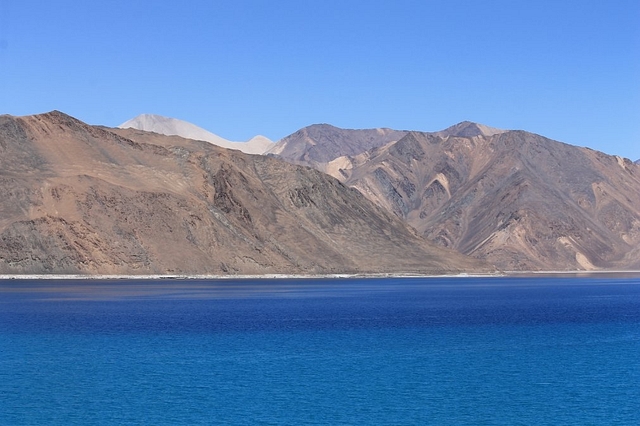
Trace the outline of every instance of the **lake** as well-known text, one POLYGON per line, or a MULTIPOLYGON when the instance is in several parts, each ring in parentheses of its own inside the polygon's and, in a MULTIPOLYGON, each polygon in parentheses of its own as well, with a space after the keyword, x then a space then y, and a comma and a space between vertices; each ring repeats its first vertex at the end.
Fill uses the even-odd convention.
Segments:
POLYGON ((230 280, 0 280, 0 425, 126 424, 182 425, 205 424, 332 424, 581 425, 640 424, 640 277, 536 277, 230 280))

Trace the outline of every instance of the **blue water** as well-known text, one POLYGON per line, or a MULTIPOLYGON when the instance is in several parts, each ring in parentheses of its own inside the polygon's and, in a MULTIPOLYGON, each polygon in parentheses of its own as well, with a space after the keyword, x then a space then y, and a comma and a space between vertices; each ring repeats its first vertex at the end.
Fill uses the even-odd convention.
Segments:
POLYGON ((0 425, 134 424, 173 425, 212 424, 302 424, 574 425, 640 424, 640 278, 445 278, 437 279, 397 279, 218 281, 0 281, 0 425))

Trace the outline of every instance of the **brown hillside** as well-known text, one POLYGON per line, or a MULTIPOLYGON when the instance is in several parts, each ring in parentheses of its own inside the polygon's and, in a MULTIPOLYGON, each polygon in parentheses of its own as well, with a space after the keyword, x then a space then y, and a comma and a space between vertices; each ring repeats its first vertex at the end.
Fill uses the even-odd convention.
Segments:
POLYGON ((504 270, 562 270, 612 268, 637 268, 640 262, 640 167, 629 160, 557 142, 523 131, 481 133, 465 136, 412 132, 399 141, 356 156, 333 160, 343 167, 334 174, 348 185, 357 188, 370 199, 408 222, 422 235, 442 245, 489 262, 504 270))
POLYGON ((483 263, 435 246, 418 237, 406 224, 374 205, 356 191, 321 173, 272 159, 218 148, 210 144, 127 129, 108 129, 88 125, 59 112, 26 117, 0 116, 0 273, 23 273, 156 274, 368 273, 381 272, 449 273, 490 270, 483 263))

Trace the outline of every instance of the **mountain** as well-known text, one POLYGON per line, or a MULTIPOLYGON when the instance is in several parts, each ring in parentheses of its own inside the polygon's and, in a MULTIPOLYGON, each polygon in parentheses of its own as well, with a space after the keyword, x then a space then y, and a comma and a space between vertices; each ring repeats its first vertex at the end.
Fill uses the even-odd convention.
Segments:
POLYGON ((489 262, 504 270, 587 270, 603 268, 620 269, 637 268, 640 262, 640 166, 622 158, 561 143, 525 131, 501 131, 470 123, 462 123, 444 131, 432 133, 410 132, 399 140, 354 156, 338 158, 332 162, 342 166, 332 173, 347 185, 356 188, 368 198, 406 221, 425 237, 441 245, 489 262))
POLYGON ((406 132, 383 128, 373 129, 342 129, 326 124, 315 124, 304 128, 280 140, 264 153, 286 160, 291 163, 309 165, 320 168, 325 164, 338 157, 356 155, 373 148, 381 146, 393 141, 397 141, 406 134, 406 132))
POLYGON ((330 128, 331 143, 327 143, 322 132, 310 132, 307 127, 278 142, 274 147, 286 146, 280 153, 272 150, 268 153, 293 163, 307 165, 329 174, 362 192, 366 197, 405 220, 422 235, 442 245, 490 262, 505 270, 562 270, 611 268, 634 269, 640 265, 640 217, 638 165, 622 158, 564 144, 522 131, 506 131, 466 121, 437 132, 398 132, 400 140, 387 142, 377 138, 366 151, 358 139, 359 131, 330 128))
POLYGON ((251 154, 262 154, 273 145, 273 142, 266 137, 258 135, 246 142, 233 142, 225 139, 193 124, 185 121, 152 114, 142 114, 132 119, 127 121, 119 126, 119 128, 131 128, 158 133, 165 135, 175 135, 190 139, 206 141, 218 146, 229 149, 234 149, 251 154))
POLYGON ((357 191, 318 171, 288 164, 276 159, 223 149, 209 143, 134 129, 113 129, 89 125, 55 110, 50 113, 26 117, 0 116, 0 273, 167 274, 364 273, 452 273, 494 270, 485 263, 436 246, 416 235, 414 230, 393 215, 371 203, 357 191))
MULTIPOLYGON (((397 141, 409 132, 385 128, 367 129, 343 129, 327 124, 315 124, 304 128, 280 140, 269 148, 265 153, 285 160, 291 163, 311 166, 320 170, 324 169, 328 163, 340 157, 357 155, 375 148, 397 141)), ((480 124, 465 121, 438 132, 431 133, 442 137, 451 136, 460 136, 465 137, 480 136, 491 136, 505 131, 480 124)))

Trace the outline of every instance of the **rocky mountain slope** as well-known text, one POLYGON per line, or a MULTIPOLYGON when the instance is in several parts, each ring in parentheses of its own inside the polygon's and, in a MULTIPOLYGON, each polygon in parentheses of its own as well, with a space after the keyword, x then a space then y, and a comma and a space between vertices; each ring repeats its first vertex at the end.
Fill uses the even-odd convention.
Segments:
POLYGON ((425 237, 441 245, 489 262, 504 270, 634 269, 640 266, 640 167, 629 160, 565 144, 523 131, 500 131, 471 123, 462 123, 442 132, 430 133, 411 132, 398 141, 354 156, 333 159, 342 166, 332 173, 347 185, 356 188, 371 200, 402 218, 425 237))
POLYGON ((193 124, 185 121, 152 114, 142 114, 118 126, 120 128, 131 128, 153 132, 165 135, 175 135, 190 139, 206 141, 218 146, 229 149, 236 149, 249 154, 262 154, 272 146, 273 142, 266 137, 258 135, 245 142, 235 142, 227 140, 219 136, 193 124))
POLYGON ((393 215, 374 205, 357 191, 322 173, 263 156, 253 156, 176 136, 166 136, 134 129, 112 129, 88 125, 62 113, 55 112, 26 117, 0 116, 0 273, 177 274, 352 273, 379 272, 450 273, 492 270, 485 263, 436 246, 416 235, 414 230, 393 215))

